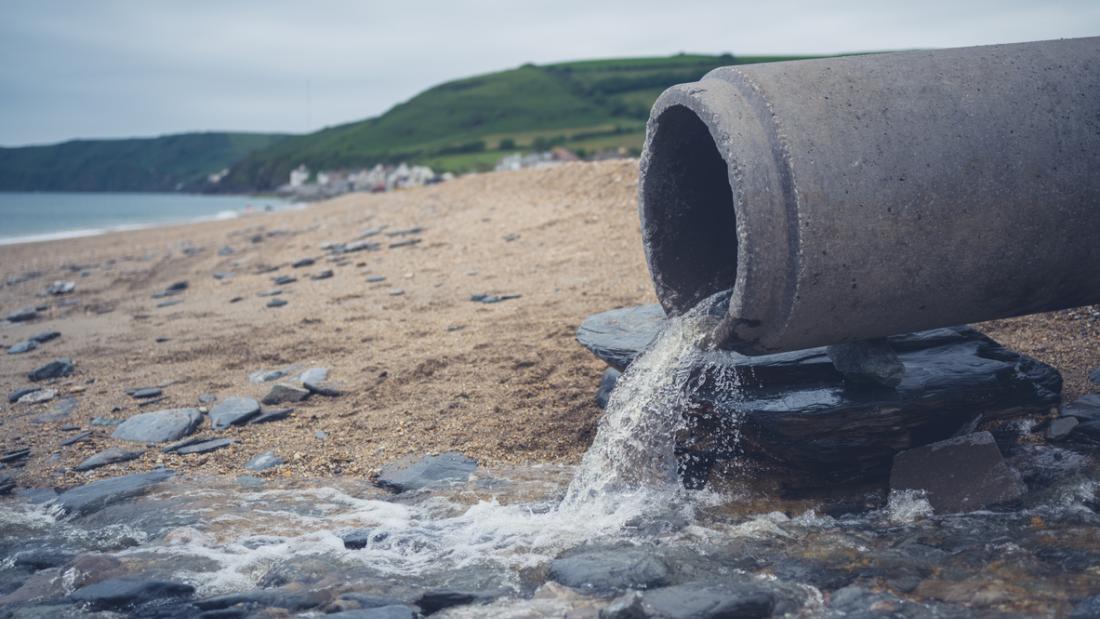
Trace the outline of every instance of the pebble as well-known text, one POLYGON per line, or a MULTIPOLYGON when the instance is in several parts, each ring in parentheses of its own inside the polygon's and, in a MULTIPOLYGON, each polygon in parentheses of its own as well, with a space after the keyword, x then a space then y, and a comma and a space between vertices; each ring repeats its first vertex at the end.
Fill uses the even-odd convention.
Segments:
POLYGON ((306 257, 300 259, 296 261, 291 264, 292 268, 301 268, 311 266, 315 264, 315 259, 311 257, 306 257))
POLYGON ((32 351, 38 347, 38 342, 32 339, 27 339, 14 344, 7 349, 7 354, 20 354, 32 351))
POLYGON ((101 417, 94 417, 91 422, 91 425, 96 426, 117 426, 122 424, 125 420, 120 419, 116 419, 101 417))
POLYGON ((378 283, 386 281, 386 276, 377 275, 371 275, 366 278, 366 282, 371 283, 378 283))
POLYGON ((310 279, 315 280, 322 280, 327 279, 333 277, 334 273, 331 269, 327 269, 315 274, 310 275, 310 279))
POLYGON ((215 402, 217 399, 214 394, 207 393, 203 393, 198 396, 197 401, 201 404, 209 404, 215 402))
POLYGON ((314 435, 316 439, 322 441, 326 440, 329 436, 327 432, 322 431, 318 430, 319 431, 315 431, 314 435))
POLYGON ((161 395, 163 390, 153 387, 147 387, 145 388, 141 388, 131 389, 126 392, 134 399, 142 399, 153 398, 161 395))
POLYGON ((14 403, 20 400, 23 396, 42 390, 36 387, 22 387, 9 392, 8 397, 8 403, 14 403))
POLYGON ((183 301, 178 299, 172 299, 168 300, 162 301, 155 306, 159 308, 174 306, 178 305, 183 303, 183 301))
POLYGON ((405 294, 404 290, 400 288, 394 288, 390 290, 388 294, 391 296, 400 296, 405 294))
POLYGON ((523 296, 519 294, 504 294, 500 295, 488 294, 475 294, 470 297, 470 301, 486 304, 493 304, 509 300, 521 298, 523 296))
POLYGON ((397 229, 386 232, 386 236, 392 237, 419 234, 423 232, 425 228, 418 226, 401 229, 397 229))
POLYGON ((217 255, 223 257, 232 255, 236 252, 231 246, 225 245, 218 250, 217 255))
POLYGON ((257 455, 252 458, 245 464, 245 469, 256 472, 265 470, 282 465, 286 462, 273 451, 268 451, 257 455))
POLYGON ((330 383, 327 382, 328 373, 328 369, 323 367, 315 367, 307 370, 300 375, 299 379, 307 390, 313 393, 329 397, 337 397, 343 395, 343 391, 330 383))
POLYGON ((232 425, 242 425, 261 413, 260 404, 254 399, 234 396, 226 398, 212 408, 209 415, 213 429, 222 431, 232 425))
POLYGON ((271 297, 281 295, 284 291, 281 289, 270 289, 272 290, 263 291, 256 293, 256 296, 261 297, 271 297))
POLYGON ((235 274, 231 272, 218 271, 213 273, 213 277, 217 280, 224 280, 233 278, 235 274))
POLYGON ((203 422, 203 414, 195 408, 177 408, 143 413, 130 417, 117 427, 112 435, 115 439, 146 443, 159 443, 177 440, 192 433, 203 422))
POLYGON ((289 303, 284 299, 278 298, 274 298, 265 305, 270 308, 274 308, 283 307, 289 303))
POLYGON ((284 383, 277 383, 262 400, 263 405, 272 405, 290 402, 299 402, 309 397, 310 393, 307 389, 300 388, 284 383))
POLYGON ((6 320, 14 323, 31 321, 37 317, 37 309, 34 307, 24 307, 6 316, 6 320))
POLYGON ((28 340, 34 341, 40 344, 47 342, 60 337, 61 333, 58 331, 45 331, 32 335, 28 340))
POLYGON ((176 454, 183 455, 208 453, 232 445, 235 441, 225 438, 218 438, 202 441, 181 447, 175 451, 176 454))
POLYGON ((29 404, 46 402, 56 397, 58 392, 53 389, 32 389, 28 390, 19 390, 25 393, 18 398, 16 402, 23 404, 29 404))
POLYGON ((141 451, 128 451, 116 447, 112 447, 91 456, 72 468, 79 472, 91 470, 112 464, 133 460, 141 456, 145 452, 141 451))
POLYGON ((47 286, 45 293, 51 295, 59 295, 71 293, 75 290, 76 286, 75 282, 63 280, 56 280, 47 286))
POLYGON ((60 377, 67 376, 73 373, 75 367, 71 359, 65 358, 61 358, 52 361, 31 371, 28 375, 28 379, 34 382, 60 377))
POLYGON ((567 552, 550 563, 549 578, 556 582, 590 594, 607 595, 628 589, 651 588, 668 584, 670 569, 666 563, 644 548, 624 547, 587 547, 567 552))
POLYGON ((285 285, 293 283, 298 281, 297 278, 287 275, 281 275, 276 277, 272 278, 273 283, 277 285, 285 285))
POLYGON ((231 304, 239 303, 239 302, 243 301, 243 297, 237 296, 231 298, 228 302, 231 304))

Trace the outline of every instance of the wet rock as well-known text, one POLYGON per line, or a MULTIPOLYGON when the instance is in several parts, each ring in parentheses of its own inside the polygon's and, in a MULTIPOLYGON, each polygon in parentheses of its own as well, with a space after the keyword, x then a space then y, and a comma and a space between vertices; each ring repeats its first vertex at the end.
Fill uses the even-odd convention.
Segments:
POLYGON ((180 455, 199 454, 207 453, 227 447, 233 444, 234 440, 223 438, 211 439, 195 443, 178 448, 175 453, 180 455))
POLYGON ((334 276, 334 272, 330 269, 327 269, 311 275, 310 276, 310 280, 322 280, 330 278, 334 276))
MULTIPOLYGON (((8 402, 13 403, 17 402, 26 395, 31 394, 37 391, 45 391, 37 387, 23 387, 14 390, 8 393, 8 402)), ((56 391, 54 391, 54 395, 56 395, 56 391)))
POLYGON ((41 389, 32 388, 19 390, 20 395, 16 401, 21 404, 33 404, 46 402, 53 399, 57 394, 56 389, 41 389))
POLYGON ((11 558, 13 566, 25 568, 35 571, 52 568, 60 567, 66 564, 73 558, 72 555, 58 550, 54 548, 45 548, 18 552, 11 558))
POLYGON ((163 390, 153 387, 147 387, 145 388, 140 388, 132 389, 127 391, 128 395, 135 399, 144 399, 153 398, 161 395, 163 390))
POLYGON ((606 409, 613 391, 621 374, 620 371, 612 367, 605 370, 595 397, 596 404, 602 409, 606 409))
POLYGON ((925 490, 929 502, 937 513, 947 513, 971 511, 1017 499, 1027 490, 1016 473, 1006 465, 992 435, 988 432, 978 432, 969 435, 938 442, 899 453, 894 460, 890 481, 891 491, 925 490))
POLYGON ((494 304, 509 300, 521 298, 523 296, 519 294, 502 294, 498 295, 494 294, 475 294, 470 297, 470 301, 486 304, 494 304))
POLYGON ((417 619, 422 616, 415 608, 401 604, 369 608, 348 610, 324 615, 325 619, 417 619))
POLYGON ((61 295, 70 293, 74 291, 76 287, 75 281, 57 280, 49 284, 45 290, 45 293, 49 295, 61 295))
POLYGON ((289 284, 297 282, 297 278, 287 275, 282 275, 272 278, 273 283, 280 286, 289 284))
POLYGON ((324 591, 264 590, 256 590, 242 593, 233 593, 195 601, 193 605, 206 612, 240 607, 251 616, 251 611, 267 608, 281 609, 294 612, 307 610, 320 607, 331 600, 331 594, 324 591))
POLYGON ((250 424, 260 424, 283 420, 287 418, 293 413, 294 409, 292 408, 280 408, 278 409, 271 409, 251 419, 248 423, 250 424))
POLYGON ((152 471, 101 480, 73 488, 58 495, 56 501, 61 510, 73 516, 83 516, 93 513, 118 502, 141 495, 157 484, 173 476, 173 471, 160 469, 152 471))
POLYGON ((278 383, 273 386, 269 392, 262 400, 263 405, 274 405, 289 402, 299 402, 308 398, 310 394, 309 390, 300 388, 284 383, 278 383))
POLYGON ((648 615, 669 619, 715 619, 732 617, 748 619, 770 617, 776 605, 775 596, 769 591, 746 580, 729 579, 718 583, 691 583, 656 589, 646 592, 643 597, 643 607, 648 615))
POLYGON ((85 431, 77 434, 64 440, 60 444, 60 446, 69 446, 86 440, 92 436, 92 431, 85 431))
POLYGON ((65 358, 59 358, 35 369, 28 374, 28 379, 33 382, 37 382, 54 378, 67 376, 73 373, 75 367, 71 359, 65 358))
POLYGON ((587 593, 605 595, 629 589, 643 589, 657 587, 668 584, 670 573, 668 566, 651 552, 641 548, 625 547, 583 547, 566 553, 550 563, 549 578, 556 582, 587 593))
POLYGON ((177 440, 192 433, 202 423, 203 417, 202 413, 194 408, 168 409, 135 415, 129 418, 117 427, 112 435, 115 439, 146 443, 159 443, 177 440))
POLYGON ((240 397, 229 397, 218 403, 211 409, 209 414, 213 430, 223 430, 232 425, 242 425, 261 413, 260 405, 255 399, 240 397))
POLYGON ((487 593, 441 589, 424 592, 416 599, 415 604, 426 616, 451 607, 482 603, 487 603, 493 600, 495 596, 487 593))
POLYGON ((1062 440, 1069 436, 1076 426, 1080 423, 1078 419, 1074 417, 1063 417, 1052 420, 1044 433, 1046 439, 1052 441, 1057 441, 1062 440))
POLYGON ((21 354, 32 351, 38 347, 38 342, 32 339, 28 339, 19 342, 7 348, 7 354, 21 354))
POLYGON ((59 337, 62 334, 58 331, 44 331, 35 334, 30 337, 29 340, 34 341, 40 344, 48 342, 59 337))
POLYGON ((372 542, 380 542, 388 538, 388 533, 371 529, 356 529, 341 535, 342 540, 346 549, 357 550, 365 548, 372 542))
POLYGON ((35 416, 31 421, 36 424, 55 423, 67 419, 76 409, 78 404, 76 398, 72 396, 68 396, 55 403, 49 411, 40 415, 35 416))
POLYGON ((1100 420, 1096 421, 1084 421, 1075 426, 1071 432, 1069 437, 1073 442, 1095 445, 1100 445, 1100 420))
POLYGON ((410 457, 386 464, 373 482, 380 486, 398 493, 435 486, 466 482, 477 466, 477 461, 457 453, 444 453, 439 455, 431 455, 416 459, 410 457))
POLYGON ((37 309, 34 307, 25 307, 11 313, 6 316, 6 320, 13 323, 33 321, 37 316, 37 309))
POLYGON ((256 472, 262 471, 279 466, 285 463, 286 461, 272 451, 269 451, 256 455, 245 464, 245 469, 256 472))
POLYGON ((110 579, 80 588, 70 594, 69 599, 86 605, 95 610, 122 609, 155 600, 163 600, 169 598, 191 596, 195 588, 188 584, 166 581, 146 579, 135 577, 125 577, 116 579, 110 579))
POLYGON ((141 451, 128 451, 116 447, 112 447, 93 455, 77 465, 73 467, 73 471, 86 471, 117 463, 125 462, 139 458, 145 452, 141 451))
POLYGON ((1062 407, 1062 416, 1067 417, 1074 417, 1083 422, 1096 421, 1100 421, 1100 394, 1088 394, 1062 407))
POLYGON ((578 342, 599 358, 620 371, 624 370, 637 355, 649 345, 664 323, 665 314, 660 305, 655 304, 617 309, 593 315, 585 319, 578 329, 576 336, 578 342))
POLYGON ((645 610, 643 606, 643 596, 640 592, 634 591, 630 591, 611 601, 612 602, 599 611, 599 619, 647 619, 649 615, 645 610))
POLYGON ((875 383, 890 388, 896 387, 901 383, 905 369, 897 354, 885 338, 867 340, 831 345, 826 348, 826 353, 836 369, 848 380, 855 382, 875 383))
POLYGON ((313 257, 306 257, 295 261, 291 264, 292 268, 302 268, 314 265, 316 261, 313 257))
POLYGON ((1075 605, 1066 619, 1095 619, 1100 618, 1100 595, 1095 595, 1086 598, 1075 605))
POLYGON ((270 308, 274 308, 283 307, 289 303, 284 299, 278 298, 274 298, 265 305, 270 308))

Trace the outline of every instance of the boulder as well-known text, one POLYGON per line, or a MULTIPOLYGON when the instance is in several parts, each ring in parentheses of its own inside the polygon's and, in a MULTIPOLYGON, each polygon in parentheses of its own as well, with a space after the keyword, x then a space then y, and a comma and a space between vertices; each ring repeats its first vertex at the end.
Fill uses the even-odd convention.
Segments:
POLYGON ((429 455, 418 459, 406 458, 386 464, 374 481, 377 485, 398 493, 435 486, 466 482, 477 466, 477 461, 457 453, 444 453, 439 455, 429 455))
POLYGON ((112 435, 114 439, 146 443, 159 443, 177 440, 192 433, 203 422, 203 414, 196 408, 176 408, 156 411, 135 415, 127 419, 116 428, 112 435))
POLYGON ((632 547, 605 547, 595 546, 576 549, 566 552, 550 563, 549 578, 558 583, 589 594, 606 595, 630 589, 644 589, 668 585, 670 570, 667 564, 647 549, 632 547))
POLYGON ((1026 487, 1015 472, 1007 466, 990 432, 977 432, 901 452, 895 456, 890 478, 891 491, 917 490, 925 492, 928 501, 937 513, 949 513, 973 511, 987 506, 1019 499, 1026 491, 1026 487))
POLYGON ((55 500, 61 510, 74 516, 88 515, 112 504, 144 494, 149 488, 172 477, 173 471, 160 469, 147 472, 105 479, 76 487, 61 493, 55 500))
POLYGON ((223 400, 212 407, 209 414, 212 427, 216 430, 223 430, 232 425, 242 425, 261 413, 260 404, 254 399, 242 397, 230 397, 223 400))

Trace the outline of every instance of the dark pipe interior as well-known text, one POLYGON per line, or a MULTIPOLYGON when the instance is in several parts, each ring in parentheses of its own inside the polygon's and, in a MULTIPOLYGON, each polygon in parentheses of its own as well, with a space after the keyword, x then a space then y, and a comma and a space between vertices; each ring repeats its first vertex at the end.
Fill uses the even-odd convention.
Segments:
POLYGON ((691 110, 682 106, 672 106, 659 115, 649 151, 649 162, 642 189, 647 228, 644 232, 653 271, 666 311, 679 315, 711 294, 734 287, 737 267, 737 242, 736 221, 726 163, 720 155, 707 127, 691 110))

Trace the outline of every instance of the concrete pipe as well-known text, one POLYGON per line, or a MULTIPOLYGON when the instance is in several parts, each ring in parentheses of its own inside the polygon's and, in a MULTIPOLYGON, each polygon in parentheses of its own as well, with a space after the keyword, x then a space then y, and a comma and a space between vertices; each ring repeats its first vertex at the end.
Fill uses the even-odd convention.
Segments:
POLYGON ((725 67, 712 71, 697 82, 674 86, 663 93, 652 108, 641 165, 640 206, 644 247, 658 297, 669 314, 680 314, 710 294, 732 288, 722 346, 753 354, 792 350, 1100 302, 1100 37, 1092 38, 725 67))

